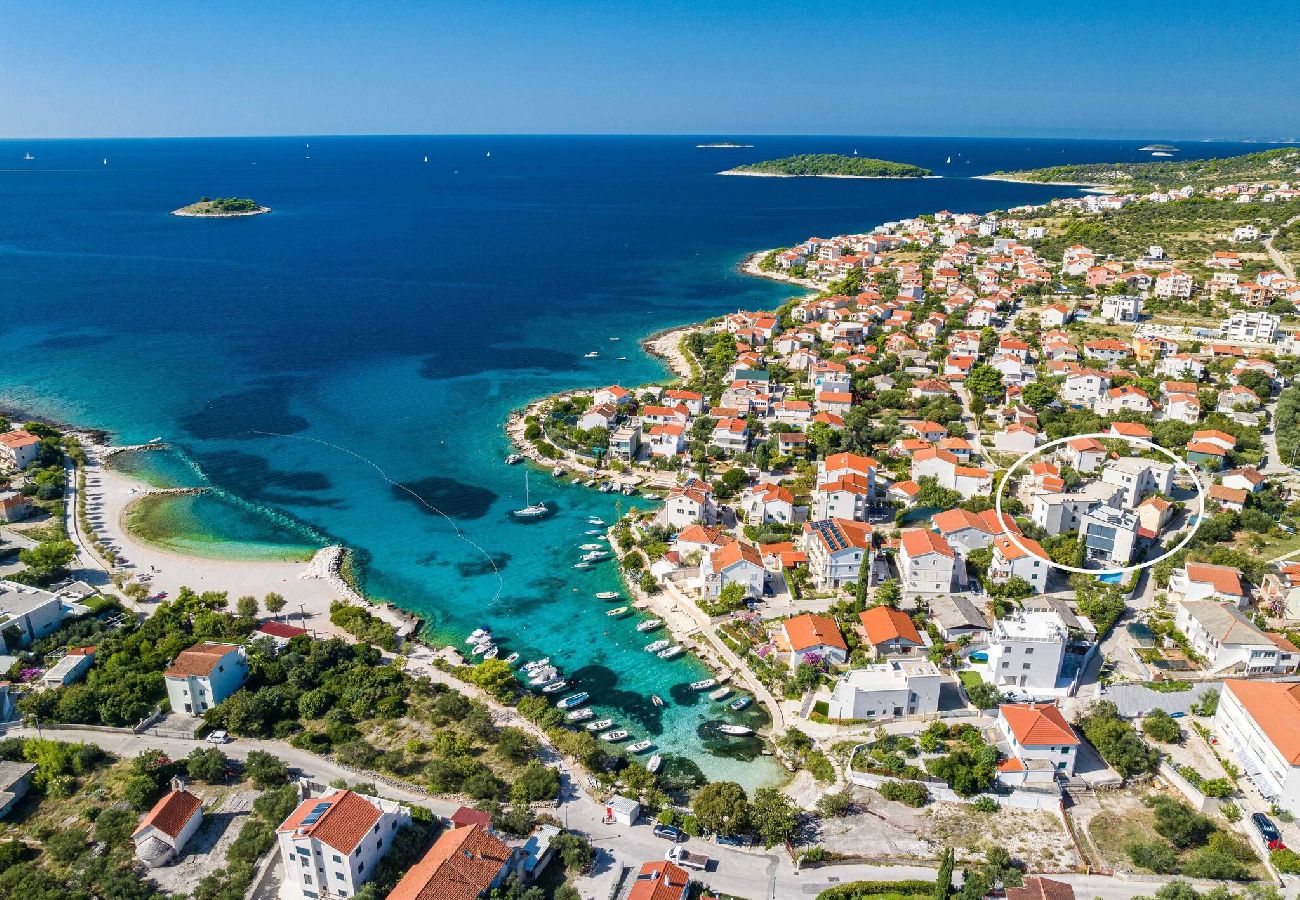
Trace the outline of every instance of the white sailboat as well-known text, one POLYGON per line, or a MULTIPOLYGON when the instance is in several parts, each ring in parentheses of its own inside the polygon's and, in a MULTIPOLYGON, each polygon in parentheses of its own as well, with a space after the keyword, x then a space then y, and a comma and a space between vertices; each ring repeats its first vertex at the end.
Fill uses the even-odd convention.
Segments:
POLYGON ((27 161, 31 161, 35 159, 35 158, 30 152, 26 152, 23 158, 27 161))
POLYGON ((952 157, 948 156, 946 160, 946 164, 951 164, 952 162, 952 157))
POLYGON ((423 161, 424 163, 428 163, 428 157, 427 155, 423 157, 423 161))
POLYGON ((533 504, 530 500, 530 493, 528 476, 528 472, 525 470, 525 480, 526 504, 523 508, 517 509, 512 512, 513 516, 520 519, 536 519, 548 515, 550 511, 544 502, 533 504))

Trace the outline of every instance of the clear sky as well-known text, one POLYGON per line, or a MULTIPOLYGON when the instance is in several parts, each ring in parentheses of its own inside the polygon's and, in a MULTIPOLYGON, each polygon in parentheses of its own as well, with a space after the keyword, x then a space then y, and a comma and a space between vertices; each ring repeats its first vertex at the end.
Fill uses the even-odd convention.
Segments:
POLYGON ((1116 0, 1012 2, 693 0, 455 0, 340 2, 333 0, 116 0, 110 3, 61 3, 56 0, 0 0, 0 137, 402 133, 912 134, 1284 139, 1300 137, 1300 3, 1271 0, 1116 0))

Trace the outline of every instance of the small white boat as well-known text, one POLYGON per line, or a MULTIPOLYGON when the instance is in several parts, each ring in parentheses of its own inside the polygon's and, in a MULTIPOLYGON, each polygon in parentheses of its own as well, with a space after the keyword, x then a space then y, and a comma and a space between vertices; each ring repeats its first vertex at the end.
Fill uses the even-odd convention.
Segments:
POLYGON ((499 656, 499 648, 495 645, 492 645, 483 655, 484 660, 495 659, 499 656))
POLYGON ((616 336, 614 337, 610 337, 609 340, 612 341, 620 341, 621 339, 622 338, 616 336))
POLYGON ((542 692, 548 694, 560 691, 568 687, 568 682, 562 679, 558 679, 545 684, 541 688, 542 692))
POLYGON ((565 470, 563 466, 557 466, 552 469, 552 475, 557 478, 561 477, 565 474, 565 470))
POLYGON ((591 529, 584 532, 586 536, 594 536, 604 534, 600 529, 591 529))
POLYGON ((587 543, 580 545, 580 549, 586 551, 601 550, 605 549, 603 545, 598 543, 587 543))
POLYGON ((641 753, 651 748, 654 744, 649 740, 641 740, 629 745, 628 750, 633 753, 641 753))
POLYGON ((578 569, 587 569, 591 568, 590 562, 580 561, 573 566, 573 568, 578 569))
POLYGON ((670 645, 669 641, 660 639, 648 644, 644 648, 645 651, 651 653, 657 653, 670 645))
POLYGON ((689 687, 693 690, 707 690, 716 686, 718 683, 716 678, 710 678, 697 681, 690 684, 689 687))
POLYGON ((427 155, 423 157, 423 161, 424 163, 428 163, 428 157, 427 155))
POLYGON ((507 658, 506 656, 505 662, 509 665, 513 666, 519 660, 520 656, 519 652, 513 652, 507 658))
POLYGON ((535 669, 543 668, 549 665, 550 661, 550 657, 545 657, 539 660, 530 661, 524 664, 523 668, 527 671, 531 671, 535 669))
POLYGON ((656 773, 662 767, 663 759, 661 755, 655 753, 651 758, 647 764, 646 769, 652 774, 656 773))
POLYGON ((709 699, 716 701, 722 700, 731 694, 730 687, 722 686, 709 693, 709 699))
POLYGON ((685 652, 685 648, 679 645, 674 645, 658 652, 657 655, 660 659, 669 660, 673 659, 681 655, 685 652))
POLYGON ((620 598, 621 594, 615 591, 603 591, 595 594, 595 598, 602 600, 612 600, 620 598))
POLYGON ((525 470, 525 506, 512 511, 512 515, 518 519, 528 520, 541 518, 549 515, 550 509, 544 502, 532 503, 530 497, 528 474, 525 470))
POLYGON ((530 680, 530 685, 536 687, 540 687, 556 680, 559 674, 557 670, 553 668, 548 668, 532 673, 530 680))
POLYGON ((514 465, 523 461, 523 456, 519 454, 510 454, 505 459, 505 463, 508 465, 514 465))
POLYGON ((629 607, 625 606, 609 609, 605 614, 609 617, 616 617, 624 615, 629 611, 629 607))
POLYGON ((593 562, 604 561, 612 556, 609 550, 594 550, 587 553, 582 556, 582 561, 593 562))
POLYGON ((612 719, 603 719, 588 723, 585 727, 586 730, 594 732, 602 731, 611 727, 615 724, 612 719))
POLYGON ((623 740, 630 736, 628 731, 621 729, 605 732, 599 735, 600 739, 609 742, 615 742, 623 740))
POLYGON ((496 649, 496 645, 490 641, 476 645, 472 648, 472 655, 477 656, 483 655, 489 651, 496 649))
POLYGON ((567 714, 566 719, 571 722, 580 722, 592 718, 595 714, 593 710, 589 709, 580 709, 567 714))
POLYGON ((485 638, 490 638, 491 634, 490 629, 482 628, 478 628, 469 635, 465 640, 465 644, 475 644, 480 642, 485 638))
POLYGON ((564 709, 570 709, 581 705, 589 700, 589 694, 586 692, 579 692, 563 698, 556 703, 557 708, 564 709))
POLYGON ((662 708, 666 705, 663 700, 660 696, 656 694, 652 694, 651 699, 654 706, 662 708))
POLYGON ((724 734, 736 736, 742 736, 754 734, 752 729, 740 725, 724 724, 719 726, 719 731, 724 734))
POLYGON ((606 524, 604 520, 594 516, 587 519, 588 523, 592 525, 599 526, 603 526, 606 524))
POLYGON ((734 711, 741 711, 748 707, 752 702, 752 698, 748 696, 741 696, 729 704, 729 708, 734 711))
POLYGON ((598 351, 592 351, 584 354, 584 358, 595 358, 599 357, 598 351))
POLYGON ((636 625, 636 631, 644 633, 649 632, 663 626, 664 624, 663 620, 657 619, 650 619, 636 625))
POLYGON ((35 160, 35 158, 30 152, 26 152, 24 156, 24 160, 29 161, 35 160))

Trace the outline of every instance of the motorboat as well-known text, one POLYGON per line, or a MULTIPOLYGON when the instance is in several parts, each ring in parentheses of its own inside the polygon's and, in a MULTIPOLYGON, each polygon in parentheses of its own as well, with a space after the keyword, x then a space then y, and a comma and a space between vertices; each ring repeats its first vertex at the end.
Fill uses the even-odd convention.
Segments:
POLYGON ((555 693, 568 687, 568 682, 563 679, 556 679, 542 686, 542 692, 548 694, 555 693))
POLYGON ((485 638, 490 638, 491 634, 490 629, 484 628, 477 628, 465 640, 465 644, 470 645, 479 643, 485 638))
POLYGON ((587 543, 580 545, 580 549, 586 551, 604 550, 605 549, 604 545, 597 543, 587 543))
POLYGON ((644 633, 653 631, 665 625, 663 620, 657 619, 649 619, 636 625, 636 631, 644 633))
POLYGON ((594 536, 604 534, 600 529, 591 529, 584 532, 585 535, 590 536, 594 536))
POLYGON ((624 615, 629 611, 629 607, 625 606, 618 607, 607 610, 606 615, 610 617, 616 617, 624 615))
POLYGON ((581 722, 591 718, 595 715, 594 711, 590 709, 580 709, 571 712, 566 715, 566 720, 570 722, 581 722))
POLYGON ((709 699, 715 701, 720 701, 730 695, 731 691, 729 687, 721 686, 709 694, 709 699))
POLYGON ((563 466, 558 465, 553 468, 552 473, 553 477, 557 478, 561 477, 565 474, 565 470, 563 466))
POLYGON ((719 731, 724 734, 735 736, 744 736, 753 734, 753 730, 745 726, 730 724, 724 724, 719 726, 719 731))
POLYGON ((606 523, 602 519, 593 516, 588 518, 588 523, 595 526, 604 526, 606 523))
POLYGON ((599 351, 591 351, 585 354, 584 353, 584 358, 593 359, 599 357, 599 351))
POLYGON ((718 683, 716 678, 710 678, 694 682, 689 685, 690 689, 698 691, 703 690, 707 690, 716 686, 718 683))
POLYGON ((652 740, 644 739, 631 744, 628 748, 629 752, 636 753, 641 753, 651 748, 653 745, 652 740))
POLYGON ((550 657, 544 657, 542 659, 528 662, 524 664, 523 668, 530 672, 535 669, 543 668, 549 665, 550 661, 550 657))
POLYGON ((670 642, 667 640, 660 639, 648 644, 644 648, 644 650, 649 653, 657 653, 661 650, 669 646, 670 642))
POLYGON ((591 569, 591 562, 581 561, 573 565, 573 569, 591 569))
POLYGON ((525 506, 519 509, 513 510, 511 514, 517 519, 530 520, 542 518, 550 514, 550 508, 543 502, 531 503, 528 474, 525 470, 525 506))
POLYGON ((540 687, 555 680, 559 674, 557 669, 551 667, 531 672, 530 685, 540 687))
POLYGON ((663 759, 661 755, 656 754, 651 757, 646 767, 651 774, 655 774, 662 767, 663 759))
POLYGON ((493 645, 482 655, 485 660, 498 658, 499 653, 499 648, 495 645, 493 645))
POLYGON ((615 724, 612 719, 601 719, 593 722, 590 722, 584 726, 586 730, 593 732, 602 731, 611 727, 615 724))
POLYGON ((524 457, 519 454, 510 454, 505 459, 505 463, 508 465, 514 465, 522 462, 524 457))
POLYGON ((490 651, 494 651, 497 650, 497 646, 489 641, 484 643, 479 644, 472 648, 472 654, 475 656, 479 656, 484 655, 490 651))
POLYGON ((521 655, 517 652, 513 652, 504 660, 507 664, 513 666, 519 659, 521 655))
POLYGON ((622 595, 616 591, 603 591, 595 594, 595 598, 602 600, 612 600, 619 599, 622 595))
POLYGON ((657 655, 660 659, 669 660, 673 659, 681 655, 685 652, 685 648, 679 645, 673 645, 658 652, 657 655))
POLYGON ((630 736, 628 731, 621 729, 614 730, 605 732, 599 735, 600 739, 609 742, 615 742, 623 740, 630 736))
POLYGON ((595 486, 596 482, 596 478, 591 478, 584 481, 584 486, 591 487, 595 486))
POLYGON ((570 709, 581 705, 590 699, 589 693, 585 692, 578 692, 561 699, 556 703, 557 708, 564 709, 570 709))
POLYGON ((610 551, 601 549, 603 550, 594 550, 582 555, 581 560, 588 562, 597 562, 606 560, 611 556, 610 551))
POLYGON ((651 697, 651 700, 654 706, 662 708, 666 705, 664 701, 658 694, 653 694, 651 697))
POLYGON ((741 696, 728 705, 732 711, 741 711, 748 707, 752 702, 752 698, 748 696, 741 696))

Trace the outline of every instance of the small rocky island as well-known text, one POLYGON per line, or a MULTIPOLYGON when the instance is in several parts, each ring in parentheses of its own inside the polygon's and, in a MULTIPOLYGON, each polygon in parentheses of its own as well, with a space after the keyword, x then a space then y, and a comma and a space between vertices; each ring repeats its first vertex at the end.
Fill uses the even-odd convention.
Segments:
POLYGON ((919 178, 933 176, 932 171, 915 165, 867 157, 850 156, 839 154, 807 154, 741 165, 718 174, 727 175, 782 177, 901 178, 919 178))
POLYGON ((234 217, 260 215, 271 212, 270 207, 265 207, 253 200, 245 198, 214 198, 202 197, 199 201, 173 211, 172 215, 191 217, 234 217))

